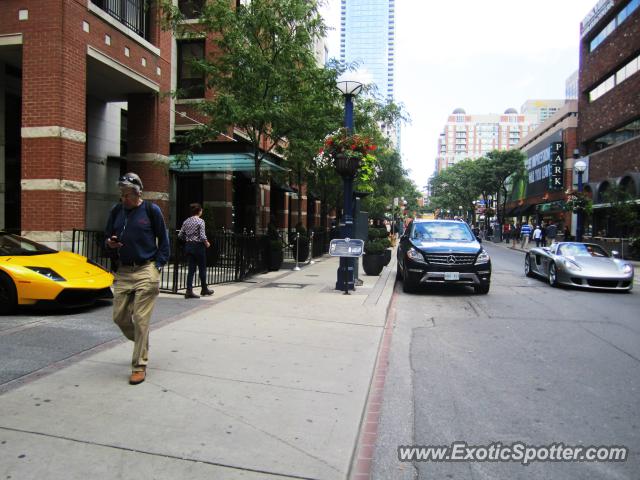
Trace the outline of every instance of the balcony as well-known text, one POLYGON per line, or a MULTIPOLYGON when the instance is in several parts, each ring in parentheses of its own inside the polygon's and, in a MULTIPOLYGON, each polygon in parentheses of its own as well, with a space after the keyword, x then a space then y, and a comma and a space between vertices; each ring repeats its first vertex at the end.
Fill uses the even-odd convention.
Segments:
POLYGON ((91 0, 92 3, 144 39, 149 41, 149 9, 147 4, 147 0, 91 0))

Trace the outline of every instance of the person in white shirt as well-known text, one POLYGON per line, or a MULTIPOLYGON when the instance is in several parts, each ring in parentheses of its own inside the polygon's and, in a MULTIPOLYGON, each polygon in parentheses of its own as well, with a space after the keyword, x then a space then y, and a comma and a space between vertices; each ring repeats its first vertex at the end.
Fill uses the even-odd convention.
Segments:
POLYGON ((542 239, 542 230, 540 226, 538 224, 535 229, 533 233, 533 239, 534 239, 536 243, 536 247, 539 247, 542 239))

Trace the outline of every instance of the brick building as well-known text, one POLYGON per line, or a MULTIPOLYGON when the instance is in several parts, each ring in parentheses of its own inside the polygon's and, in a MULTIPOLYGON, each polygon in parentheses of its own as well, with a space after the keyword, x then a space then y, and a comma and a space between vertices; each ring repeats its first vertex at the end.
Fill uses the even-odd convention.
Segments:
POLYGON ((141 2, 112 2, 105 0, 3 0, 0 12, 0 186, 0 228, 19 230, 31 238, 66 249, 73 228, 101 229, 110 206, 119 199, 114 185, 121 172, 131 170, 139 173, 145 185, 145 197, 157 202, 168 214, 169 198, 168 162, 170 130, 170 102, 160 94, 171 89, 171 35, 160 28, 158 11, 152 5, 149 9, 141 2))
POLYGON ((587 233, 610 235, 619 233, 607 214, 606 192, 614 186, 623 187, 639 204, 640 188, 640 63, 640 0, 601 0, 581 23, 579 82, 579 115, 578 136, 580 153, 589 166, 583 177, 586 183, 585 190, 593 195, 594 208, 592 217, 586 221, 587 233))

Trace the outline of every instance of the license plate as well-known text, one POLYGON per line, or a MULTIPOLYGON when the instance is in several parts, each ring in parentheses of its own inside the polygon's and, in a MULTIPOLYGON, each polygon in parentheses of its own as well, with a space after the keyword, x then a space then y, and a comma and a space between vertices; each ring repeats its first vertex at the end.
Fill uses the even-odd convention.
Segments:
POLYGON ((459 280, 459 272, 445 272, 444 275, 444 280, 459 280))

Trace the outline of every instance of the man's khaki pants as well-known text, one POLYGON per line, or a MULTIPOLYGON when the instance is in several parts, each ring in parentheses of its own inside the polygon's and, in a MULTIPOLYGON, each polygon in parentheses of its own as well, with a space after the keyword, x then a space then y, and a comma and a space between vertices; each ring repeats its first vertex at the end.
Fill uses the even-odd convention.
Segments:
POLYGON ((134 341, 134 347, 132 361, 132 371, 144 371, 148 362, 149 332, 149 325, 156 298, 159 293, 159 285, 160 275, 153 261, 141 266, 120 266, 115 276, 113 311, 113 319, 128 339, 134 341))

